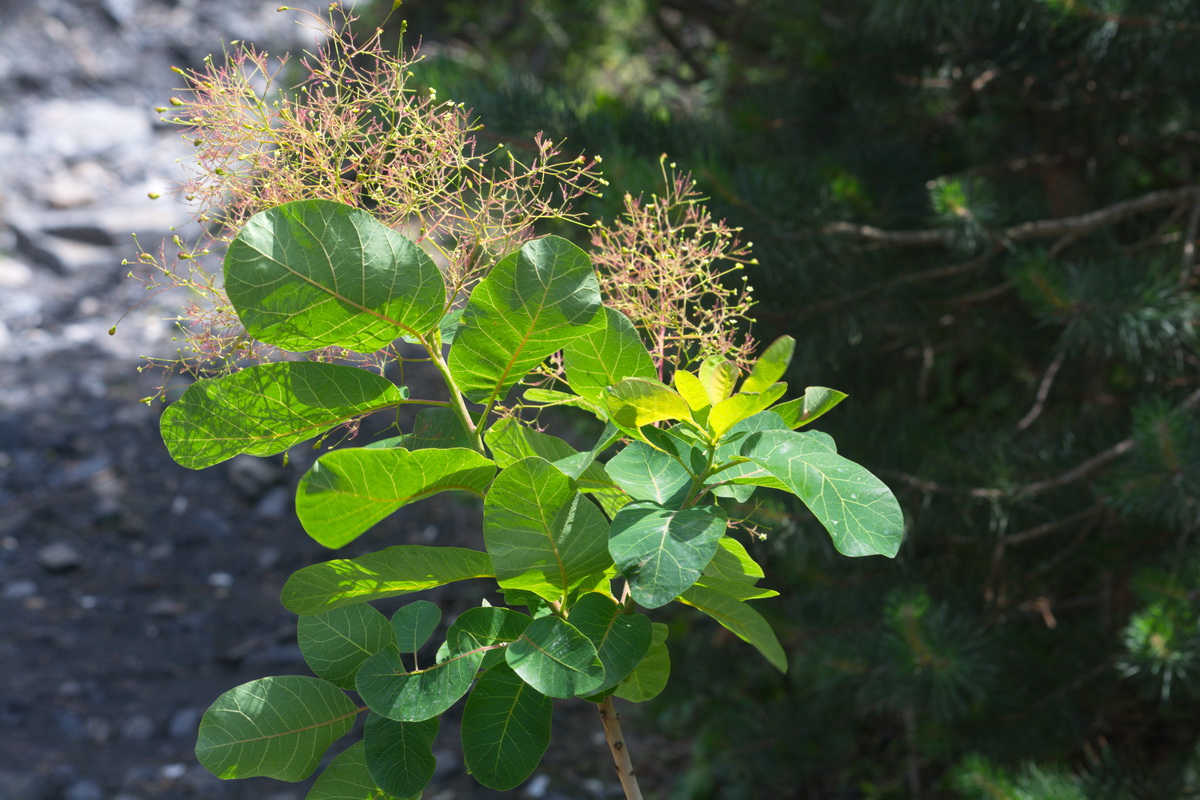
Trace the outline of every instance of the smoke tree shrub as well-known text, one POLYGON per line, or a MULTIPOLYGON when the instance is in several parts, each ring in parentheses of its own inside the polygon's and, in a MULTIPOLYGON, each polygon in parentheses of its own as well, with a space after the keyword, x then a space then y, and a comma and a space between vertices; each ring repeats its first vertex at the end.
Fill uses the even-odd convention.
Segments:
MULTIPOLYGON (((211 158, 197 183, 222 210, 206 212, 224 249, 222 273, 194 281, 209 291, 208 311, 194 311, 193 369, 206 371, 162 414, 162 436, 173 458, 186 468, 203 469, 240 454, 270 456, 374 414, 418 406, 412 429, 386 439, 325 450, 298 483, 295 510, 307 534, 331 549, 348 544, 398 509, 444 491, 482 498, 481 536, 475 548, 405 545, 304 567, 287 580, 281 600, 297 617, 298 640, 314 676, 277 676, 253 681, 222 694, 202 718, 196 750, 201 763, 220 778, 266 776, 295 782, 316 772, 328 749, 364 717, 362 739, 331 759, 307 796, 312 800, 419 796, 433 775, 438 718, 462 698, 462 748, 467 769, 486 787, 510 790, 530 776, 550 743, 553 699, 581 698, 596 703, 625 795, 641 797, 612 698, 641 702, 659 694, 670 674, 666 627, 653 612, 677 602, 710 616, 784 672, 787 658, 770 627, 749 602, 778 594, 757 584, 765 574, 737 538, 730 514, 764 487, 800 496, 846 556, 896 555, 903 519, 892 492, 866 469, 840 455, 828 435, 800 430, 845 398, 839 391, 810 387, 790 400, 783 382, 795 344, 784 336, 753 357, 727 327, 750 307, 744 288, 728 294, 715 276, 748 257, 729 229, 706 218, 685 175, 647 205, 628 198, 625 221, 596 234, 599 277, 588 254, 563 238, 532 234, 537 218, 571 219, 569 196, 597 178, 591 161, 552 162, 541 139, 533 166, 480 171, 492 155, 473 156, 459 107, 410 97, 398 83, 412 63, 340 35, 313 57, 310 87, 291 100, 245 95, 244 62, 191 77, 196 96, 184 117, 211 158), (419 598, 385 617, 371 602, 482 577, 497 589, 444 627, 438 606, 419 598), (503 405, 519 394, 525 406, 564 405, 597 419, 595 440, 579 451, 503 405), (418 358, 431 362, 441 379, 441 397, 417 398, 384 367, 418 358), (559 177, 562 206, 547 206, 537 187, 551 173, 559 177), (405 198, 406 176, 439 175, 405 198), (444 142, 409 132, 435 130, 439 120, 451 126, 444 142)), ((167 268, 168 283, 192 281, 167 268)))

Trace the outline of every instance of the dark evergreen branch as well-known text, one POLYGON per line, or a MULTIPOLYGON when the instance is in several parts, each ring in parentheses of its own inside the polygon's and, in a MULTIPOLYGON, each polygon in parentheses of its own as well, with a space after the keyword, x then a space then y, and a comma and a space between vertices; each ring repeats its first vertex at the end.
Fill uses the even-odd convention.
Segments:
MULTIPOLYGON (((1079 215, 1024 222, 997 232, 997 238, 1002 241, 1014 242, 1082 235, 1102 226, 1112 224, 1127 217, 1175 204, 1195 196, 1200 190, 1200 186, 1190 185, 1173 189, 1155 191, 1139 197, 1079 215)), ((821 228, 823 234, 849 236, 865 241, 897 246, 953 245, 957 238, 957 232, 943 229, 931 229, 904 231, 893 231, 837 220, 821 228)))
MULTIPOLYGON (((947 486, 904 473, 892 473, 896 478, 921 491, 942 494, 956 494, 980 499, 995 500, 1010 498, 1018 500, 1027 499, 1090 477, 1135 448, 1137 442, 1131 437, 1121 441, 1072 468, 1054 477, 1030 483, 1014 489, 976 487, 968 488, 947 486)), ((1179 411, 1190 411, 1200 404, 1200 389, 1197 389, 1178 406, 1179 411)))
POLYGON ((1197 237, 1200 232, 1200 190, 1193 194, 1191 213, 1185 230, 1182 257, 1182 266, 1180 276, 1180 287, 1184 287, 1190 279, 1195 262, 1197 237))
POLYGON ((1037 539, 1095 516, 1103 512, 1105 507, 1101 504, 1097 504, 1065 517, 1048 522, 1004 537, 1007 546, 1013 546, 1037 539))

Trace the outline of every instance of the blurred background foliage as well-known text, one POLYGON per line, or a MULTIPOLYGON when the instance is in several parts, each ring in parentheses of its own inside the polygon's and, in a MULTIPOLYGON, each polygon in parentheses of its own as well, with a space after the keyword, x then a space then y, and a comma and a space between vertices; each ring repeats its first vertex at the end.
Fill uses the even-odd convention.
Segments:
POLYGON ((658 729, 689 749, 637 752, 640 772, 657 774, 663 798, 1200 798, 1200 543, 1197 536, 1200 472, 1197 227, 1200 222, 1200 4, 1182 0, 407 0, 385 23, 390 3, 357 4, 364 27, 408 21, 407 45, 423 40, 418 79, 474 109, 486 125, 480 142, 517 145, 538 131, 568 139, 568 148, 602 155, 611 190, 589 210, 613 218, 625 193, 655 192, 662 152, 694 174, 715 215, 742 227, 756 254, 757 338, 791 334, 799 343, 791 385, 826 385, 850 392, 851 400, 821 422, 845 451, 894 486, 910 521, 907 541, 897 561, 842 559, 803 509, 770 503, 746 511, 769 532, 749 544, 784 597, 761 603, 792 656, 787 678, 776 676, 745 645, 689 617, 675 620, 674 672, 668 694, 634 714, 633 733, 658 729))

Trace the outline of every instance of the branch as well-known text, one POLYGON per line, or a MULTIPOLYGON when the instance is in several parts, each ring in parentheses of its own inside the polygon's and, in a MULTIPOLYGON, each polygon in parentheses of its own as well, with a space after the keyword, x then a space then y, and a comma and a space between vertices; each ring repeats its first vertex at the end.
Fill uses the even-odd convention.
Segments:
POLYGON ((1042 412, 1051 387, 1056 376, 1065 361, 1066 350, 1062 349, 1055 357, 1047 369, 1037 391, 1034 404, 1029 411, 1017 424, 1017 430, 1024 430, 1030 426, 1042 412))
MULTIPOLYGON (((1009 489, 976 487, 971 488, 947 486, 904 473, 891 473, 894 477, 921 491, 940 494, 956 494, 980 499, 995 500, 1005 499, 1020 500, 1027 499, 1090 477, 1136 447, 1136 440, 1130 436, 1065 472, 1050 478, 1009 489)), ((1197 389, 1178 406, 1179 411, 1190 411, 1200 404, 1200 389, 1197 389)))
MULTIPOLYGON (((1014 242, 1082 235, 1095 229, 1118 221, 1127 217, 1172 205, 1195 196, 1200 190, 1200 186, 1190 185, 1183 187, 1153 192, 1097 210, 1074 216, 1025 222, 999 231, 997 239, 1014 242)), ((848 236, 865 241, 900 246, 943 246, 952 244, 956 237, 954 232, 941 229, 930 229, 906 231, 893 231, 838 220, 822 227, 822 234, 848 236)))
POLYGON ((601 702, 599 709, 607 742, 613 757, 616 771, 627 800, 644 800, 641 793, 624 738, 619 718, 610 695, 601 702))

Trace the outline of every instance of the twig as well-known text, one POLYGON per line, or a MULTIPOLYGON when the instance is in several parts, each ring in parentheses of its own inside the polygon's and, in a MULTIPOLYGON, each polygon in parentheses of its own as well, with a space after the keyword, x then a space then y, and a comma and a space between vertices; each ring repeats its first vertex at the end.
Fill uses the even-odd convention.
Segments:
POLYGON ((613 757, 616 772, 627 800, 643 800, 621 727, 619 717, 610 695, 602 701, 599 709, 607 742, 613 757))
POLYGON ((1022 431, 1028 428, 1038 417, 1042 412, 1052 384, 1066 357, 1066 349, 1059 351, 1047 369, 1039 385, 1034 404, 1029 411, 1017 424, 1017 429, 1022 431))
POLYGON ((1103 512, 1105 508, 1101 503, 1068 516, 1039 525, 1014 534, 1010 534, 1004 537, 1007 545, 1012 546, 1021 544, 1036 539, 1097 515, 1103 512))

